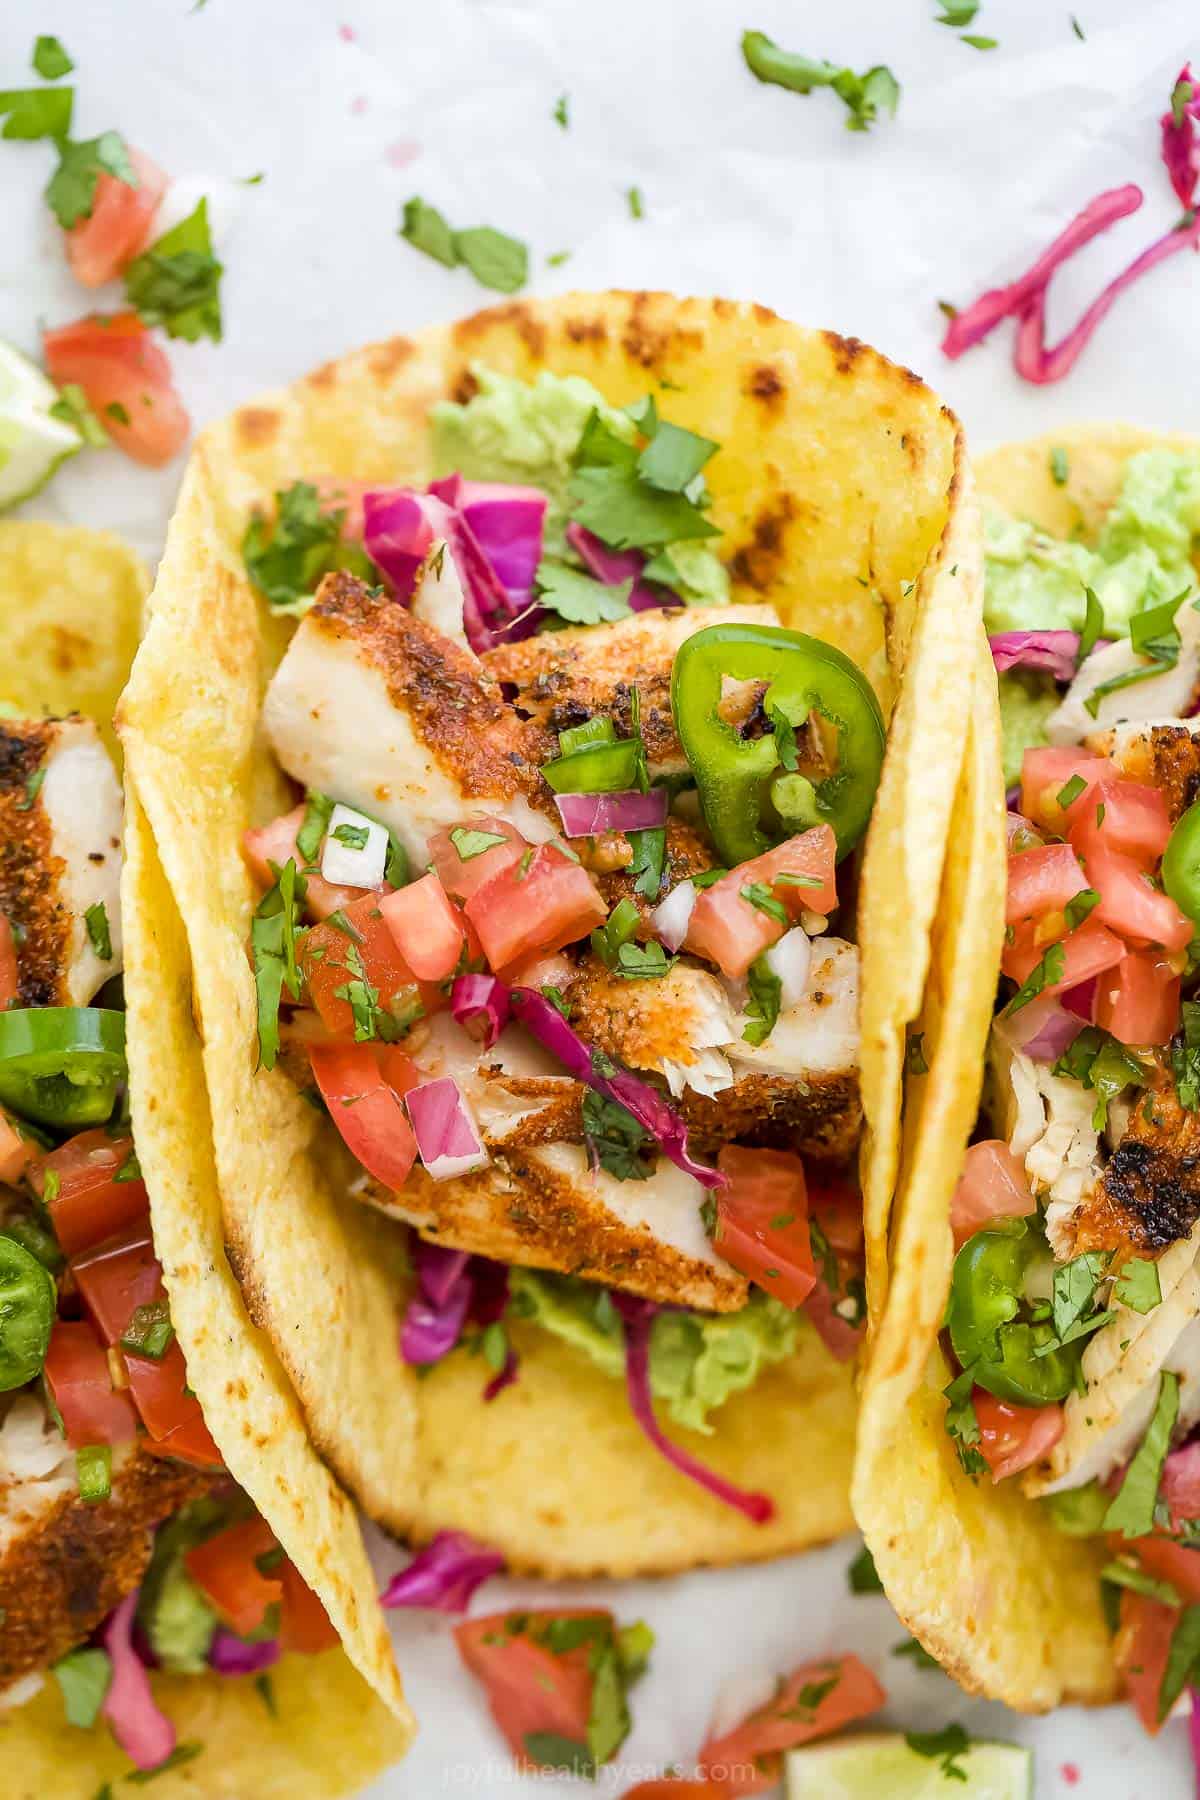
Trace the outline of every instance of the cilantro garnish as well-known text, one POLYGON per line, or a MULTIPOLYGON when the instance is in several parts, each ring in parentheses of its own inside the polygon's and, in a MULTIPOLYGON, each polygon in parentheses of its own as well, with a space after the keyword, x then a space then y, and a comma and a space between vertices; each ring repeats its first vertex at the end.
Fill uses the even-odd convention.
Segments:
POLYGON ((1092 1121, 1095 1130, 1102 1130, 1107 1120, 1108 1104, 1129 1086, 1144 1084, 1146 1072, 1144 1066, 1130 1050, 1096 1027, 1085 1027, 1053 1066, 1052 1073, 1074 1079, 1097 1093, 1097 1102, 1092 1121))
POLYGON ((1172 1636, 1159 1692, 1157 1714, 1160 1723, 1165 1720, 1190 1680, 1194 1680, 1200 1660, 1200 1606, 1188 1605, 1180 1614, 1172 1636))
POLYGON ((115 1183, 138 1181, 143 1180, 143 1173, 137 1153, 136 1148, 131 1148, 118 1170, 112 1178, 115 1183))
POLYGON ((847 1581, 850 1591, 855 1594, 883 1593, 883 1585, 876 1568, 873 1556, 865 1542, 859 1552, 848 1566, 847 1573, 847 1581))
MULTIPOLYGON (((839 1283, 839 1268, 836 1254, 825 1232, 817 1218, 813 1216, 809 1221, 810 1243, 815 1264, 819 1266, 821 1277, 832 1293, 836 1293, 839 1283)), ((778 1221, 772 1221, 772 1229, 777 1225, 778 1221)))
POLYGON ((667 492, 686 493, 705 465, 719 448, 718 444, 664 420, 659 421, 655 414, 655 427, 652 436, 638 458, 638 471, 642 479, 653 487, 667 492))
POLYGON ((1061 942, 1049 945, 1043 956, 1020 986, 1004 1010, 1007 1015, 1014 1014, 1043 992, 1045 987, 1061 980, 1065 971, 1065 952, 1061 942))
POLYGON ((0 136, 8 140, 32 141, 47 138, 64 141, 69 133, 73 112, 74 90, 70 88, 35 88, 33 89, 0 91, 0 114, 7 114, 0 136))
POLYGON ((369 827, 353 825, 344 821, 330 834, 334 840, 349 849, 359 851, 365 849, 370 837, 369 827))
POLYGON ((256 511, 248 523, 242 542, 242 551, 249 579, 274 609, 299 615, 308 609, 321 578, 335 569, 345 569, 369 579, 372 567, 363 549, 342 539, 345 508, 324 507, 315 485, 299 480, 287 489, 276 492, 276 516, 272 522, 256 511))
POLYGON ((626 873, 637 877, 634 883, 634 891, 645 898, 657 899, 662 886, 666 852, 666 832, 664 826, 630 832, 628 838, 633 854, 626 873))
POLYGON ((630 615, 629 597, 634 584, 632 578, 619 584, 606 584, 564 563, 551 559, 542 559, 535 574, 535 588, 539 602, 568 623, 582 625, 612 622, 630 615))
POLYGON ((1056 1268, 1053 1275, 1051 1308, 1056 1338, 1034 1350, 1034 1356, 1048 1354, 1110 1323, 1114 1316, 1097 1308, 1096 1295, 1098 1285, 1104 1278, 1109 1258, 1105 1251, 1089 1251, 1056 1268))
POLYGON ((740 889, 740 898, 773 920, 786 928, 789 923, 787 911, 783 904, 774 893, 772 887, 765 882, 755 881, 740 889))
POLYGON ((491 227, 481 226, 455 231, 436 208, 414 196, 405 203, 399 234, 414 247, 450 268, 466 266, 481 285, 498 292, 513 293, 523 287, 528 279, 528 249, 522 242, 491 227))
POLYGON ((677 959, 673 956, 668 957, 661 943, 651 940, 644 944, 629 942, 620 946, 615 966, 617 974, 628 979, 662 977, 668 973, 677 959))
POLYGON ((96 956, 102 961, 111 961, 113 957, 110 926, 105 903, 99 900, 87 908, 84 914, 84 919, 88 937, 96 956))
POLYGON ((875 122, 882 111, 894 116, 902 89, 890 69, 877 64, 860 75, 849 68, 782 49, 761 31, 750 30, 743 33, 741 44, 743 57, 750 71, 760 82, 779 86, 804 95, 823 87, 832 89, 848 108, 847 128, 864 132, 875 122))
POLYGON ((1120 1558, 1115 1558, 1102 1567, 1100 1574, 1101 1580, 1157 1600, 1166 1605, 1176 1606, 1180 1605, 1180 1597, 1176 1589, 1169 1583, 1150 1576, 1136 1563, 1120 1558))
POLYGON ((255 911, 251 926, 251 945, 257 993, 257 1029, 260 1067, 274 1068, 279 1046, 278 1014, 284 986, 294 1000, 299 998, 300 986, 295 950, 298 920, 297 872, 295 862, 290 859, 280 872, 276 883, 263 897, 255 911))
POLYGON ((1127 1539, 1147 1536, 1153 1531, 1155 1507, 1162 1471, 1179 1407, 1179 1378, 1174 1372, 1164 1370, 1161 1375, 1155 1409, 1145 1434, 1127 1469, 1119 1491, 1109 1507, 1104 1519, 1104 1531, 1120 1531, 1127 1539))
POLYGON ((747 1023, 743 1031, 743 1040, 753 1045, 761 1045, 774 1028, 780 1013, 782 1001, 782 981, 772 969, 764 953, 753 961, 747 973, 749 996, 746 1007, 747 1023))
POLYGON ((569 1021, 571 1014, 571 1007, 569 1002, 557 986, 547 983, 540 988, 541 993, 560 1014, 563 1018, 569 1021))
POLYGON ((653 1142, 649 1135, 625 1108, 589 1087, 583 1096, 582 1107, 583 1124, 588 1143, 599 1166, 619 1180, 645 1180, 654 1172, 653 1142))
POLYGON ((642 220, 645 215, 644 199, 640 187, 632 186, 626 190, 626 200, 631 217, 636 220, 642 220))
POLYGON ((1068 930, 1073 930, 1085 920, 1100 902, 1101 897, 1098 891, 1088 888, 1081 891, 1070 899, 1063 911, 1068 930))
POLYGON ((306 804, 304 816, 296 840, 297 852, 305 869, 315 867, 316 862, 334 805, 332 798, 310 788, 306 794, 306 804))
POLYGON ((617 903, 604 925, 593 930, 590 937, 591 946, 594 952, 610 969, 616 967, 620 951, 633 937, 640 922, 640 915, 634 903, 626 897, 617 903))
POLYGON ((905 1734, 905 1741, 912 1750, 923 1757, 939 1761, 943 1778, 968 1782, 967 1772, 958 1760, 970 1750, 970 1740, 964 1727, 958 1723, 952 1723, 938 1732, 905 1734))
POLYGON ((74 143, 64 134, 57 137, 60 162, 45 191, 47 203, 62 227, 68 230, 81 219, 91 216, 99 174, 107 172, 134 189, 139 185, 125 142, 117 132, 108 131, 93 139, 74 143))
POLYGON ((990 37, 967 34, 961 34, 960 40, 976 50, 986 51, 998 48, 998 40, 990 37))
POLYGON ((1179 1101, 1184 1109, 1192 1111, 1200 1110, 1200 1002, 1184 1000, 1181 1007, 1183 1044, 1171 1048, 1171 1063, 1179 1101))
POLYGON ((552 115, 556 123, 564 130, 569 129, 569 94, 563 93, 556 100, 552 115))
POLYGON ((1162 1302, 1161 1286, 1157 1262, 1144 1259, 1132 1259, 1124 1265, 1114 1284, 1115 1298, 1126 1307, 1143 1315, 1148 1313, 1162 1302))
POLYGON ((1086 41, 1085 33, 1076 15, 1072 14, 1070 20, 1073 31, 1079 41, 1086 41))
POLYGON ((466 827, 454 827, 450 833, 450 839, 461 861, 465 863, 508 841, 504 834, 497 833, 466 827))
POLYGON ((980 0, 937 0, 942 10, 935 22, 957 29, 970 25, 979 11, 980 0))
POLYGON ((95 1723, 111 1682, 112 1672, 111 1662, 107 1652, 100 1648, 80 1648, 70 1652, 53 1664, 51 1670, 61 1688, 67 1722, 73 1726, 90 1729, 95 1723))
POLYGON ((610 1760, 628 1735, 632 1723, 627 1700, 628 1689, 645 1670, 655 1638, 643 1621, 617 1631, 607 1618, 554 1618, 534 1624, 526 1615, 515 1615, 506 1621, 506 1636, 531 1635, 555 1656, 564 1656, 586 1648, 591 1687, 585 1743, 552 1731, 528 1731, 522 1738, 527 1755, 540 1766, 562 1768, 594 1778, 600 1766, 610 1760))
POLYGON ((965 1369, 942 1391, 948 1403, 944 1421, 946 1432, 954 1442, 960 1463, 966 1473, 973 1476, 987 1471, 987 1463, 977 1447, 982 1439, 973 1401, 974 1378, 972 1369, 965 1369))
POLYGON ((941 1663, 914 1637, 910 1637, 892 1647, 891 1654, 896 1657, 901 1657, 912 1661, 915 1666, 923 1670, 941 1670, 941 1663))
MULTIPOLYGON (((596 410, 590 415, 573 456, 568 489, 572 518, 613 548, 659 550, 671 543, 720 535, 717 527, 703 515, 702 505, 708 503, 699 476, 693 476, 687 485, 691 492, 656 484, 660 478, 676 479, 685 463, 679 447, 665 451, 660 459, 648 456, 665 426, 653 409, 645 408, 636 423, 650 441, 643 451, 616 434, 596 410)), ((695 443, 707 445, 708 440, 696 438, 695 443)), ((693 464, 698 451, 688 456, 693 464)))
POLYGON ((906 1054, 906 1069, 909 1074, 922 1075, 929 1073, 929 1065, 925 1052, 924 1040, 925 1036, 924 1032, 911 1032, 908 1036, 906 1054))
POLYGON ((1069 478, 1069 463, 1067 451, 1061 447, 1055 447, 1050 452, 1049 463, 1052 479, 1056 486, 1065 486, 1069 478))
POLYGON ((127 298, 147 325, 163 325, 169 336, 194 342, 204 335, 219 343, 222 337, 220 286, 223 266, 213 253, 206 198, 201 199, 191 214, 165 234, 127 266, 124 275, 127 298))
POLYGON ((177 1744, 166 1759, 151 1769, 141 1769, 132 1771, 124 1778, 131 1784, 144 1785, 154 1780, 161 1774, 194 1760, 202 1754, 204 1746, 201 1742, 192 1741, 177 1744))
POLYGON ((15 810, 21 812, 28 812, 32 810, 45 779, 46 773, 45 765, 41 765, 28 776, 24 785, 24 798, 15 804, 15 810))
POLYGON ((1056 796, 1057 805, 1064 810, 1068 809, 1086 790, 1088 784, 1084 778, 1075 773, 1058 792, 1056 796))
POLYGON ((133 1312, 120 1340, 122 1349, 156 1360, 161 1360, 175 1336, 166 1298, 138 1306, 133 1312))
POLYGON ((1084 707, 1092 718, 1097 717, 1100 700, 1107 695, 1144 681, 1177 666, 1182 639, 1174 616, 1190 590, 1184 589, 1174 598, 1132 616, 1129 626, 1130 642, 1134 651, 1145 660, 1142 666, 1119 674, 1097 685, 1084 701, 1084 707))
POLYGON ((71 57, 57 37, 50 35, 39 35, 35 41, 31 62, 35 72, 45 80, 57 80, 72 72, 75 66, 71 57))

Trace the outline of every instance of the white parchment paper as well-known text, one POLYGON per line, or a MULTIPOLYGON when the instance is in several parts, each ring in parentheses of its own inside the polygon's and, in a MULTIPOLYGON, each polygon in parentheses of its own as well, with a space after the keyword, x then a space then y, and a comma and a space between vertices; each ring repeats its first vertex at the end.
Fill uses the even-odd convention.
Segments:
MULTIPOLYGON (((754 0, 423 0, 111 0, 5 0, 0 7, 0 88, 26 85, 33 36, 57 31, 77 61, 76 134, 117 128, 177 177, 176 212, 207 192, 226 264, 224 343, 170 347, 179 385, 197 424, 361 341, 467 311, 489 300, 468 276, 423 259, 395 235, 403 200, 418 192, 457 224, 492 223, 530 242, 535 293, 574 287, 653 286, 754 298, 802 321, 861 336, 926 375, 959 411, 978 445, 1081 419, 1126 418, 1160 427, 1193 428, 1200 398, 1195 348, 1200 266, 1181 255, 1122 300, 1068 382, 1039 390, 1011 372, 1011 325, 955 365, 940 357, 938 300, 962 301, 1020 272, 1080 207, 1106 187, 1136 179, 1147 194, 1143 211, 1091 246, 1055 281, 1048 319, 1053 342, 1112 274, 1173 223, 1179 211, 1157 158, 1158 121, 1181 63, 1200 52, 1200 16, 1187 0, 1072 0, 1085 42, 1071 29, 1071 0, 985 0, 971 29, 1000 41, 983 54, 934 21, 935 0, 754 0), (886 61, 904 86, 897 119, 853 135, 833 95, 796 96, 752 81, 737 48, 745 27, 760 28, 784 45, 861 68, 886 61), (632 219, 624 195, 640 187, 646 216, 632 219), (561 93, 569 96, 570 130, 551 117, 561 93)), ((1179 1800, 1193 1790, 1182 1725, 1151 1743, 1123 1710, 1022 1722, 889 1654, 903 1634, 883 1600, 849 1597, 842 1572, 853 1545, 759 1569, 623 1587, 604 1597, 622 1617, 647 1616, 660 1637, 651 1672, 634 1696, 635 1732, 599 1791, 612 1795, 670 1761, 687 1764, 722 1690, 735 1711, 762 1677, 823 1651, 855 1647, 875 1664, 893 1695, 889 1718, 927 1728, 950 1720, 1036 1746, 1038 1794, 1179 1800)), ((441 1621, 400 1620, 395 1635, 422 1732, 410 1760, 372 1790, 378 1800, 452 1793, 558 1797, 582 1791, 577 1781, 518 1779, 441 1621)), ((45 147, 0 142, 0 336, 36 352, 40 325, 77 318, 89 303, 64 270, 57 231, 40 197, 51 159, 45 147)), ((180 469, 147 473, 111 453, 81 456, 28 511, 113 528, 157 556, 180 469)), ((476 1609, 580 1594, 495 1583, 476 1609)))

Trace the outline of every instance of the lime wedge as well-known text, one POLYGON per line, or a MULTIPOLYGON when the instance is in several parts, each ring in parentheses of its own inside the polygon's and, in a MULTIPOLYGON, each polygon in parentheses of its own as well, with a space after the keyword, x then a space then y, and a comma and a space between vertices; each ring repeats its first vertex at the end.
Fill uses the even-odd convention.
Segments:
POLYGON ((83 438, 70 424, 50 415, 60 396, 43 372, 12 347, 0 341, 0 512, 39 492, 62 461, 82 447, 83 438))
POLYGON ((1016 1745, 976 1740, 954 1760, 967 1780, 947 1780, 939 1758, 924 1756, 911 1749, 901 1734, 859 1734, 794 1751, 786 1757, 787 1800, 951 1800, 1028 1800, 1033 1800, 1033 1753, 1016 1745))

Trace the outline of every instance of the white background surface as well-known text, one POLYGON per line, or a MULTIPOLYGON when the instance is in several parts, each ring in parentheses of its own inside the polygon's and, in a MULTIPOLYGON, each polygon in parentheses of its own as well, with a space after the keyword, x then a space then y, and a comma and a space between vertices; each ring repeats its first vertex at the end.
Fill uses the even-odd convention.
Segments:
MULTIPOLYGON (((956 407, 979 445, 1077 419, 1126 418, 1161 427, 1196 428, 1198 264, 1182 255, 1124 298, 1068 382, 1039 391, 1011 372, 1011 325, 956 365, 940 357, 938 298, 961 301, 1016 274, 1100 190, 1133 178, 1146 189, 1144 210, 1081 254, 1056 282, 1048 315, 1054 342, 1106 279, 1173 223, 1179 212, 1157 158, 1158 120, 1183 60, 1200 54, 1200 17, 1188 0, 985 0, 972 29, 1001 41, 981 54, 934 21, 935 0, 506 0, 210 0, 197 12, 184 0, 7 0, 0 7, 0 87, 25 86, 33 36, 57 31, 77 61, 76 135, 117 128, 180 179, 179 214, 207 191, 227 263, 224 344, 171 347, 179 385, 198 423, 358 342, 485 305, 470 276, 425 260, 395 236, 402 202, 416 191, 460 225, 490 223, 529 240, 534 290, 649 285, 754 298, 802 321, 861 336, 929 377, 956 407), (856 66, 888 62, 904 86, 898 117, 861 136, 844 130, 842 105, 829 93, 804 98, 753 82, 737 51, 742 28, 760 27, 786 46, 856 66), (570 95, 571 129, 564 134, 550 115, 560 93, 570 95), (631 220, 623 195, 635 183, 644 193, 645 219, 631 220), (571 262, 549 270, 544 258, 565 249, 571 262), (1073 3, 1087 42, 1070 29, 1073 3)), ((889 1718, 925 1728, 952 1719, 1036 1746, 1038 1796, 1179 1800, 1193 1792, 1183 1726, 1174 1724, 1152 1745, 1121 1710, 1027 1722, 967 1701, 945 1678, 889 1656, 903 1635, 884 1601, 847 1595, 842 1548, 754 1570, 627 1587, 605 1597, 623 1619, 645 1615, 660 1635, 652 1672, 634 1696, 635 1730, 623 1753, 623 1777, 602 1776, 605 1795, 696 1749, 721 1686, 829 1650, 857 1648, 875 1664, 894 1696, 889 1718)), ((587 1791, 574 1781, 516 1781, 476 1689, 460 1671, 444 1624, 411 1617, 396 1629, 405 1676, 423 1730, 410 1760, 371 1791, 377 1800, 461 1793, 555 1799, 587 1791)), ((45 146, 0 143, 0 335, 32 352, 41 322, 64 323, 88 308, 63 266, 57 231, 39 196, 52 160, 45 146)), ((179 471, 149 475, 111 453, 82 457, 30 511, 119 529, 156 556, 179 471)), ((493 1584, 476 1608, 567 1596, 493 1584)))

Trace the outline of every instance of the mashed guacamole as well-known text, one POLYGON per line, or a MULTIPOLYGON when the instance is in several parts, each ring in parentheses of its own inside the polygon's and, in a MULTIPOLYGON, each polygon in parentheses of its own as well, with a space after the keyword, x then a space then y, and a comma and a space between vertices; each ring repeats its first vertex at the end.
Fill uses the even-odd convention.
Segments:
MULTIPOLYGON (((1153 448, 1129 459, 1116 503, 1107 516, 1094 545, 1058 539, 992 506, 985 510, 986 591, 984 620, 989 634, 1020 630, 1083 629, 1088 587, 1094 592, 1104 614, 1104 636, 1126 637, 1132 616, 1183 594, 1198 584, 1191 551, 1200 533, 1200 454, 1153 448)), ((999 676, 1006 783, 1017 780, 1024 748, 1046 743, 1045 724, 1058 701, 1052 678, 1016 669, 999 676)))

